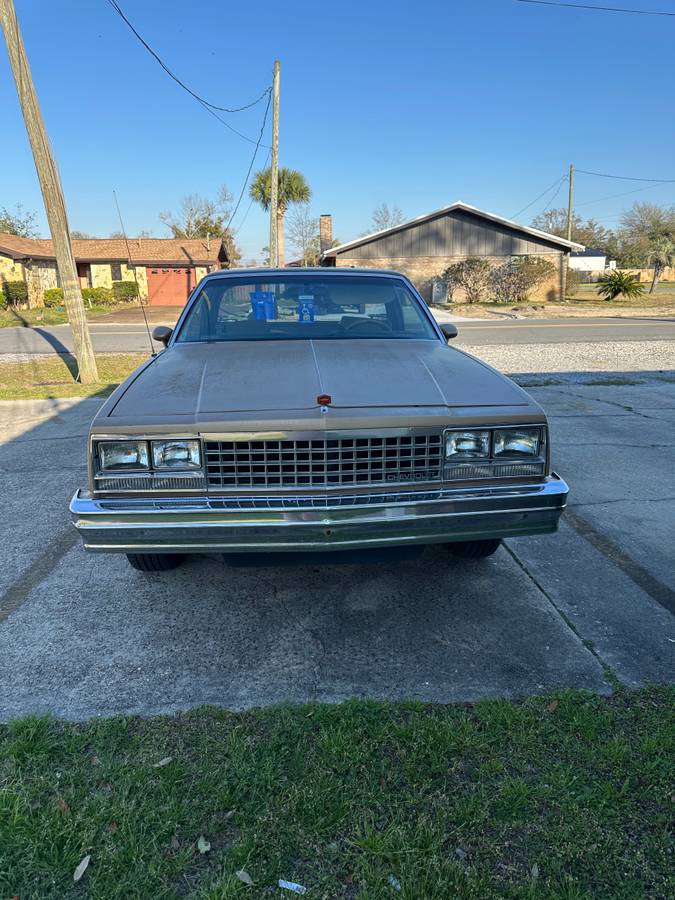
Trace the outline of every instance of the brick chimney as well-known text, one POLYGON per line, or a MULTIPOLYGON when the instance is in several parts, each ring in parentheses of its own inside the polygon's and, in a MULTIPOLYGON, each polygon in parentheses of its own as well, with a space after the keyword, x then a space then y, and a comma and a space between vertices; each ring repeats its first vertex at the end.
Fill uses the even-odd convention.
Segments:
POLYGON ((320 215, 319 225, 320 249, 322 253, 330 248, 333 242, 332 227, 332 216, 329 214, 320 215))

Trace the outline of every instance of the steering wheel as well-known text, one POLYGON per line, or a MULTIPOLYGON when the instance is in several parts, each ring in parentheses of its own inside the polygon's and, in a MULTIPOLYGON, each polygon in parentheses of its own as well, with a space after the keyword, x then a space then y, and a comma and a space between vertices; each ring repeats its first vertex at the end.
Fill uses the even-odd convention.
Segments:
POLYGON ((353 320, 347 323, 344 327, 346 331, 350 331, 363 328, 369 328, 373 325, 378 326, 383 331, 387 333, 391 333, 392 329, 389 323, 376 319, 360 319, 356 320, 353 320))

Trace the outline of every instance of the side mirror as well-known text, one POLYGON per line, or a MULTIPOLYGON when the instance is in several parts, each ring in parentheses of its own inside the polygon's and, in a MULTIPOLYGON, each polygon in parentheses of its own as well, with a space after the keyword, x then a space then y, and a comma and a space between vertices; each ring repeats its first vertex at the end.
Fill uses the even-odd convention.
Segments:
POLYGON ((152 334, 153 339, 159 343, 162 343, 166 347, 173 332, 173 329, 167 326, 159 325, 154 328, 152 334))
POLYGON ((451 323, 441 323, 440 328, 447 340, 450 340, 454 338, 458 335, 458 330, 456 326, 451 323))

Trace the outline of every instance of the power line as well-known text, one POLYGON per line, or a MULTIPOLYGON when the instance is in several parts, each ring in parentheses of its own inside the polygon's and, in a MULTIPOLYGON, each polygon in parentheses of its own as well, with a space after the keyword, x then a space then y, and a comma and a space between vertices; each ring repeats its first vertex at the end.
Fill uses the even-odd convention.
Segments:
POLYGON ((622 176, 604 173, 591 172, 586 170, 576 169, 577 172, 593 176, 620 180, 648 182, 661 183, 675 183, 675 179, 666 179, 646 178, 622 176))
POLYGON ((240 107, 230 108, 219 106, 210 102, 195 92, 179 78, 172 71, 164 62, 159 55, 145 40, 136 29, 115 0, 107 0, 112 9, 119 15, 143 46, 153 57, 172 80, 197 101, 202 107, 219 121, 227 128, 243 139, 258 146, 258 142, 239 131, 223 119, 217 112, 236 113, 251 108, 263 100, 265 96, 270 94, 271 86, 267 87, 260 96, 250 103, 240 107))
POLYGON ((564 174, 533 200, 515 214, 510 217, 513 221, 514 220, 533 205, 550 191, 557 186, 559 187, 560 183, 568 177, 564 174))
MULTIPOLYGON (((254 202, 254 198, 251 198, 245 213, 241 221, 233 233, 233 236, 236 236, 241 230, 249 214, 254 202)), ((265 161, 263 165, 263 171, 267 168, 270 158, 271 154, 271 150, 269 150, 265 161)), ((232 221, 233 215, 230 220, 230 222, 232 221)))
POLYGON ((539 215, 543 215, 552 205, 559 193, 563 183, 567 180, 567 176, 563 176, 560 181, 558 185, 557 189, 551 198, 546 206, 539 215))
POLYGON ((237 212, 242 200, 258 151, 260 147, 268 115, 272 96, 271 92, 268 92, 268 97, 259 136, 246 174, 242 188, 233 211, 225 229, 229 230, 231 224, 237 212))
POLYGON ((567 8, 573 8, 596 11, 610 12, 654 16, 675 17, 675 12, 646 10, 618 7, 599 6, 584 4, 561 2, 557 2, 557 0, 516 0, 516 2, 567 8))
POLYGON ((657 184, 650 184, 642 187, 633 189, 633 190, 590 200, 577 205, 578 207, 589 205, 607 200, 618 198, 646 190, 655 187, 657 184))

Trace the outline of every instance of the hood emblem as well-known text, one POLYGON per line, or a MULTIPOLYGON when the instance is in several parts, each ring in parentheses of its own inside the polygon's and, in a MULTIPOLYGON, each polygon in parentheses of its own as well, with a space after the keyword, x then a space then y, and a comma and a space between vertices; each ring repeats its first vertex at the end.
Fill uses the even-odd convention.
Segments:
POLYGON ((327 407, 332 403, 332 399, 330 395, 326 394, 321 394, 317 396, 317 402, 319 406, 323 407, 327 407))

